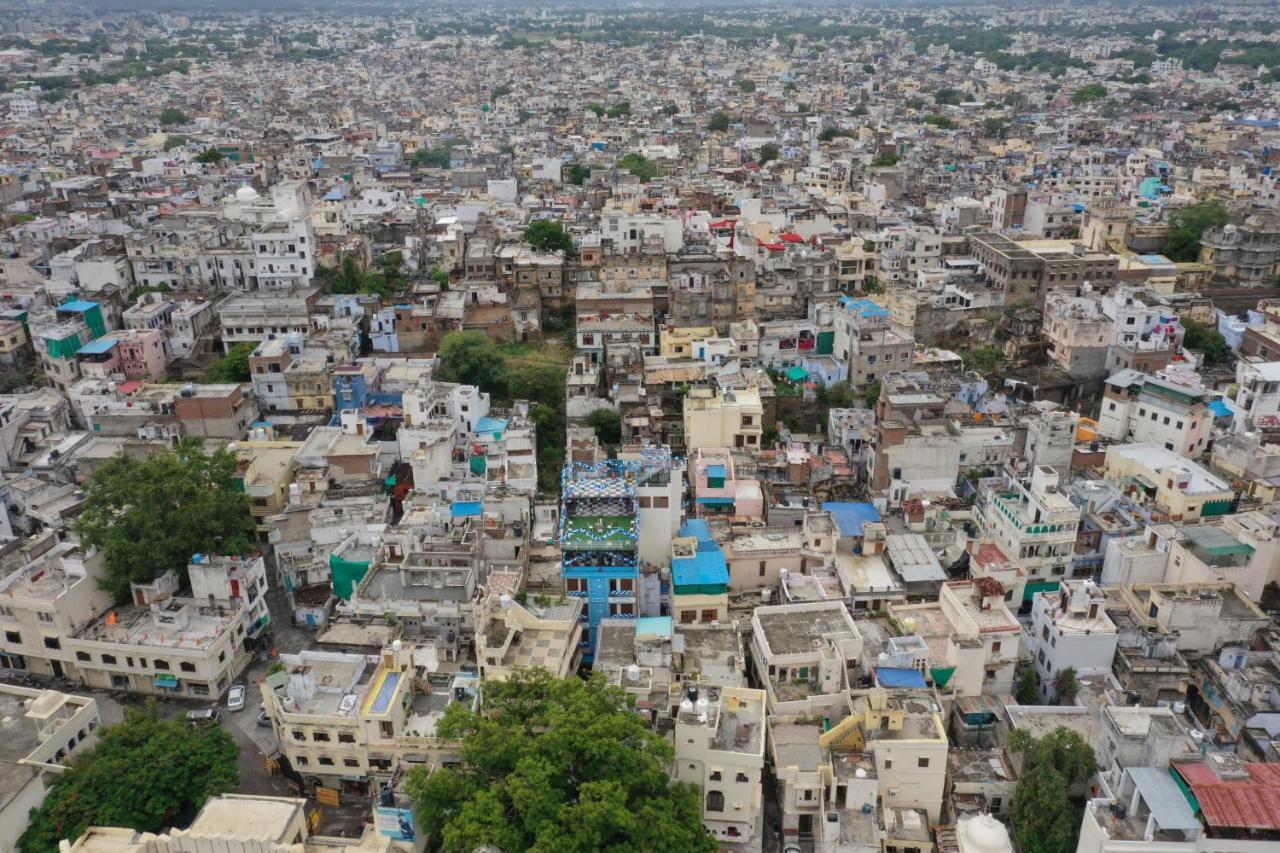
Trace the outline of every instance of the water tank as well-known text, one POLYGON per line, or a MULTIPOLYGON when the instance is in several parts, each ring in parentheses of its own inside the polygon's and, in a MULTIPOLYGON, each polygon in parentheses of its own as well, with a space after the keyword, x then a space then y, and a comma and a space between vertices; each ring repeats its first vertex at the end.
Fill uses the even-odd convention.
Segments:
POLYGON ((1177 714, 1181 714, 1185 712, 1186 706, 1185 702, 1179 701, 1175 701, 1172 705, 1173 712, 1177 714))
POLYGON ((686 692, 686 699, 691 702, 696 701, 699 697, 698 689, 694 686, 690 686, 686 692))
POLYGON ((769 588, 765 588, 761 590, 761 600, 763 604, 768 604, 771 599, 772 590, 769 588))
POLYGON ((627 669, 628 680, 634 681, 638 681, 641 675, 641 668, 637 665, 633 663, 627 669))
POLYGON ((1192 740, 1198 745, 1202 743, 1204 739, 1204 734, 1201 730, 1193 729, 1190 733, 1192 740))
POLYGON ((785 583, 786 580, 789 576, 789 570, 784 568, 779 570, 779 577, 781 581, 785 583))
POLYGON ((680 714, 689 714, 693 712, 694 708, 694 704, 687 697, 680 703, 680 714))
POLYGON ((867 778, 867 771, 863 768, 860 767, 856 769, 854 774, 856 779, 863 779, 867 778))
POLYGON ((700 717, 708 713, 710 705, 709 700, 704 696, 699 698, 695 704, 696 709, 700 717))
POLYGON ((916 619, 912 617, 908 617, 904 619, 904 627, 908 634, 914 634, 916 626, 916 619))
POLYGON ((403 645, 402 640, 397 639, 392 642, 392 651, 398 653, 402 651, 403 645))

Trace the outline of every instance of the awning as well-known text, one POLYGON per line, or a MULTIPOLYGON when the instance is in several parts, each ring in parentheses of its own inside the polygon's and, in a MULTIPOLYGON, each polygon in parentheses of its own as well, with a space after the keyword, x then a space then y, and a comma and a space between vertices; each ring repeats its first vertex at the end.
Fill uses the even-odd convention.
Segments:
POLYGON ((1032 600, 1036 594, 1043 592, 1049 593, 1058 592, 1061 583, 1057 581, 1047 581, 1049 582, 1029 583, 1025 585, 1023 600, 1028 601, 1032 600))
POLYGON ((154 682, 157 687, 169 689, 175 689, 180 685, 177 677, 171 674, 159 674, 155 676, 154 682))
POLYGON ((695 502, 702 505, 723 506, 733 505, 734 499, 730 497, 698 497, 695 502))

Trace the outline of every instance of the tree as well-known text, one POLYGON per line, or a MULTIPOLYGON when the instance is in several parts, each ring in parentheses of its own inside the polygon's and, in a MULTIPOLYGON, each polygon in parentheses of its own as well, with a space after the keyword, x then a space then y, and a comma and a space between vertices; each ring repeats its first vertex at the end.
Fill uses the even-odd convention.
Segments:
POLYGON ((451 332, 442 341, 438 355, 441 363, 438 373, 442 380, 476 386, 483 392, 498 396, 506 395, 508 374, 506 360, 492 339, 482 331, 467 330, 451 332))
POLYGON ((998 346, 984 346, 964 351, 961 356, 966 370, 972 370, 984 375, 989 373, 997 367, 1003 358, 1003 351, 998 346))
POLYGON ((1229 219, 1227 211, 1223 204, 1215 199, 1189 205, 1173 213, 1169 218, 1169 231, 1163 253, 1171 260, 1177 262, 1194 262, 1199 258, 1201 237, 1204 231, 1225 226, 1229 219))
POLYGON ((248 499, 237 482, 237 459, 223 448, 206 454, 197 439, 184 439, 175 450, 158 451, 141 460, 121 454, 98 469, 85 484, 85 509, 74 526, 84 543, 104 552, 104 575, 100 585, 120 602, 128 598, 131 583, 148 583, 167 570, 174 569, 184 578, 191 555, 198 553, 245 555, 251 552, 254 530, 248 499))
POLYGON ((524 228, 523 239, 535 250, 541 252, 561 251, 567 256, 572 256, 574 252, 574 245, 571 237, 560 222, 546 219, 539 219, 531 222, 524 228))
POLYGON ((189 123, 190 119, 182 110, 172 107, 167 107, 161 112, 159 120, 162 126, 166 126, 183 125, 189 123))
POLYGON ((658 166, 641 154, 632 152, 625 155, 618 160, 618 167, 639 178, 642 183, 646 183, 658 174, 658 166))
POLYGON ((439 267, 432 267, 428 276, 439 285, 442 290, 447 289, 450 279, 449 273, 445 270, 439 267))
POLYGON ((172 134, 167 135, 162 147, 165 152, 185 145, 187 141, 187 137, 183 135, 177 135, 172 134))
POLYGON ((1039 676, 1034 666, 1027 665, 1023 668, 1019 675, 1015 691, 1015 699, 1019 705, 1036 705, 1040 703, 1040 681, 1039 676))
POLYGON ((507 851, 544 850, 585 851, 662 850, 712 853, 718 846, 701 824, 699 793, 692 785, 671 783, 669 770, 674 748, 628 709, 632 699, 597 673, 585 681, 577 678, 557 679, 544 670, 517 670, 508 681, 485 683, 485 713, 477 715, 462 703, 451 704, 438 726, 439 737, 461 740, 461 767, 413 770, 406 783, 425 833, 445 850, 497 848, 507 851))
POLYGON ((606 116, 610 118, 619 118, 630 114, 631 110, 631 106, 629 101, 623 101, 609 108, 606 112, 606 116))
POLYGON ((880 380, 874 380, 865 389, 863 398, 867 408, 873 408, 877 403, 882 391, 882 384, 880 380))
POLYGON ((876 72, 876 67, 873 65, 868 63, 863 65, 862 68, 863 73, 870 75, 874 75, 876 72))
POLYGON ((1069 800, 1069 789, 1087 781, 1097 770, 1096 757, 1092 749, 1078 733, 1061 727, 1039 739, 1032 738, 1024 728, 1010 734, 1007 747, 1010 752, 1023 755, 1023 763, 1015 791, 1012 815, 1015 833, 1020 849, 1026 853, 1072 853, 1076 847, 1082 812, 1069 800))
POLYGON ((1100 83, 1090 83, 1075 91, 1072 95, 1071 100, 1074 105, 1084 105, 1100 99, 1106 96, 1107 92, 1106 88, 1100 83))
POLYGON ((208 147, 195 158, 196 162, 213 165, 218 165, 227 157, 222 152, 213 147, 208 147))
POLYGON ((569 183, 580 186, 583 185, 590 174, 590 170, 584 165, 578 163, 574 163, 569 166, 568 177, 567 179, 569 183))
POLYGON ((1079 683, 1076 670, 1070 666, 1059 671, 1054 678, 1053 685, 1055 691, 1057 703, 1063 705, 1070 705, 1074 704, 1079 688, 1079 683))
POLYGON ((742 93, 752 93, 756 91, 756 85, 752 80, 743 80, 739 81, 739 88, 742 93))
POLYGON ((439 145, 425 147, 417 149, 410 158, 410 165, 416 168, 423 167, 442 169, 450 168, 452 160, 452 149, 460 142, 450 139, 442 141, 439 145))
POLYGON ((1184 347, 1190 350, 1203 352, 1205 361, 1210 364, 1221 364, 1230 360, 1231 356, 1231 350, 1224 336, 1216 329, 1189 318, 1185 318, 1180 321, 1185 331, 1183 342, 1184 347))
POLYGON ((249 363, 249 358, 257 346, 254 342, 245 342, 234 345, 227 354, 212 364, 206 372, 204 381, 219 384, 248 382, 251 378, 249 363))
POLYGON ((763 165, 771 161, 777 160, 780 155, 779 147, 774 144, 770 143, 764 145, 760 148, 757 160, 759 164, 763 165))
POLYGON ((950 130, 955 129, 956 125, 954 121, 946 116, 935 114, 931 114, 926 116, 922 119, 923 123, 936 127, 943 130, 950 130))
POLYGON ((729 129, 730 119, 725 113, 717 111, 710 116, 707 126, 708 130, 714 132, 725 132, 729 129))
POLYGON ((1003 118, 992 116, 983 119, 982 132, 984 137, 998 139, 1003 139, 1005 136, 1009 127, 1009 122, 1003 118))
POLYGON ((596 433, 597 437, 602 445, 616 445, 621 443, 622 434, 620 414, 615 410, 607 408, 601 408, 592 412, 587 418, 587 423, 596 433))
POLYGON ((89 826, 123 826, 142 832, 159 833, 183 815, 190 815, 211 798, 235 789, 239 781, 237 762, 238 748, 232 736, 220 726, 191 726, 182 717, 162 719, 153 704, 145 709, 129 708, 122 723, 100 730, 100 743, 73 760, 69 770, 52 777, 51 787, 41 806, 30 813, 30 824, 17 843, 22 853, 45 853, 58 849, 59 840, 78 838, 89 826))
MULTIPOLYGON (((565 418, 562 412, 563 401, 557 407, 539 402, 530 406, 530 417, 534 424, 537 441, 537 461, 539 490, 547 494, 554 494, 559 487, 561 471, 564 465, 566 440, 565 429, 565 418)), ((560 394, 557 399, 562 401, 564 395, 560 394)))
POLYGON ((894 153, 885 153, 879 155, 871 161, 871 166, 875 168, 888 167, 896 166, 900 159, 898 155, 894 153))

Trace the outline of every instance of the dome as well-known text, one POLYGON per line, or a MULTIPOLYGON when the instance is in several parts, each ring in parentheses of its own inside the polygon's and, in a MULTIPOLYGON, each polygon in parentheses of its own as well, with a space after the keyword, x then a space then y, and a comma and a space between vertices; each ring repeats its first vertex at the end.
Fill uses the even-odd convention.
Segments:
POLYGON ((251 186, 247 184, 237 189, 235 193, 235 197, 237 201, 246 202, 250 202, 258 199, 259 195, 257 191, 251 186))
POLYGON ((983 814, 960 822, 959 828, 961 837, 961 849, 966 853, 1005 853, 1012 850, 1008 829, 990 814, 983 814))

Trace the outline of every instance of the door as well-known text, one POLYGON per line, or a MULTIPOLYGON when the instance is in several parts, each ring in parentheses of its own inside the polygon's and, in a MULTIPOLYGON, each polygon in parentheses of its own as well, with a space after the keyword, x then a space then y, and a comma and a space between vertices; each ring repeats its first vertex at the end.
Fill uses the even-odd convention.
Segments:
POLYGON ((60 661, 52 660, 51 665, 54 678, 64 678, 64 670, 60 661))

